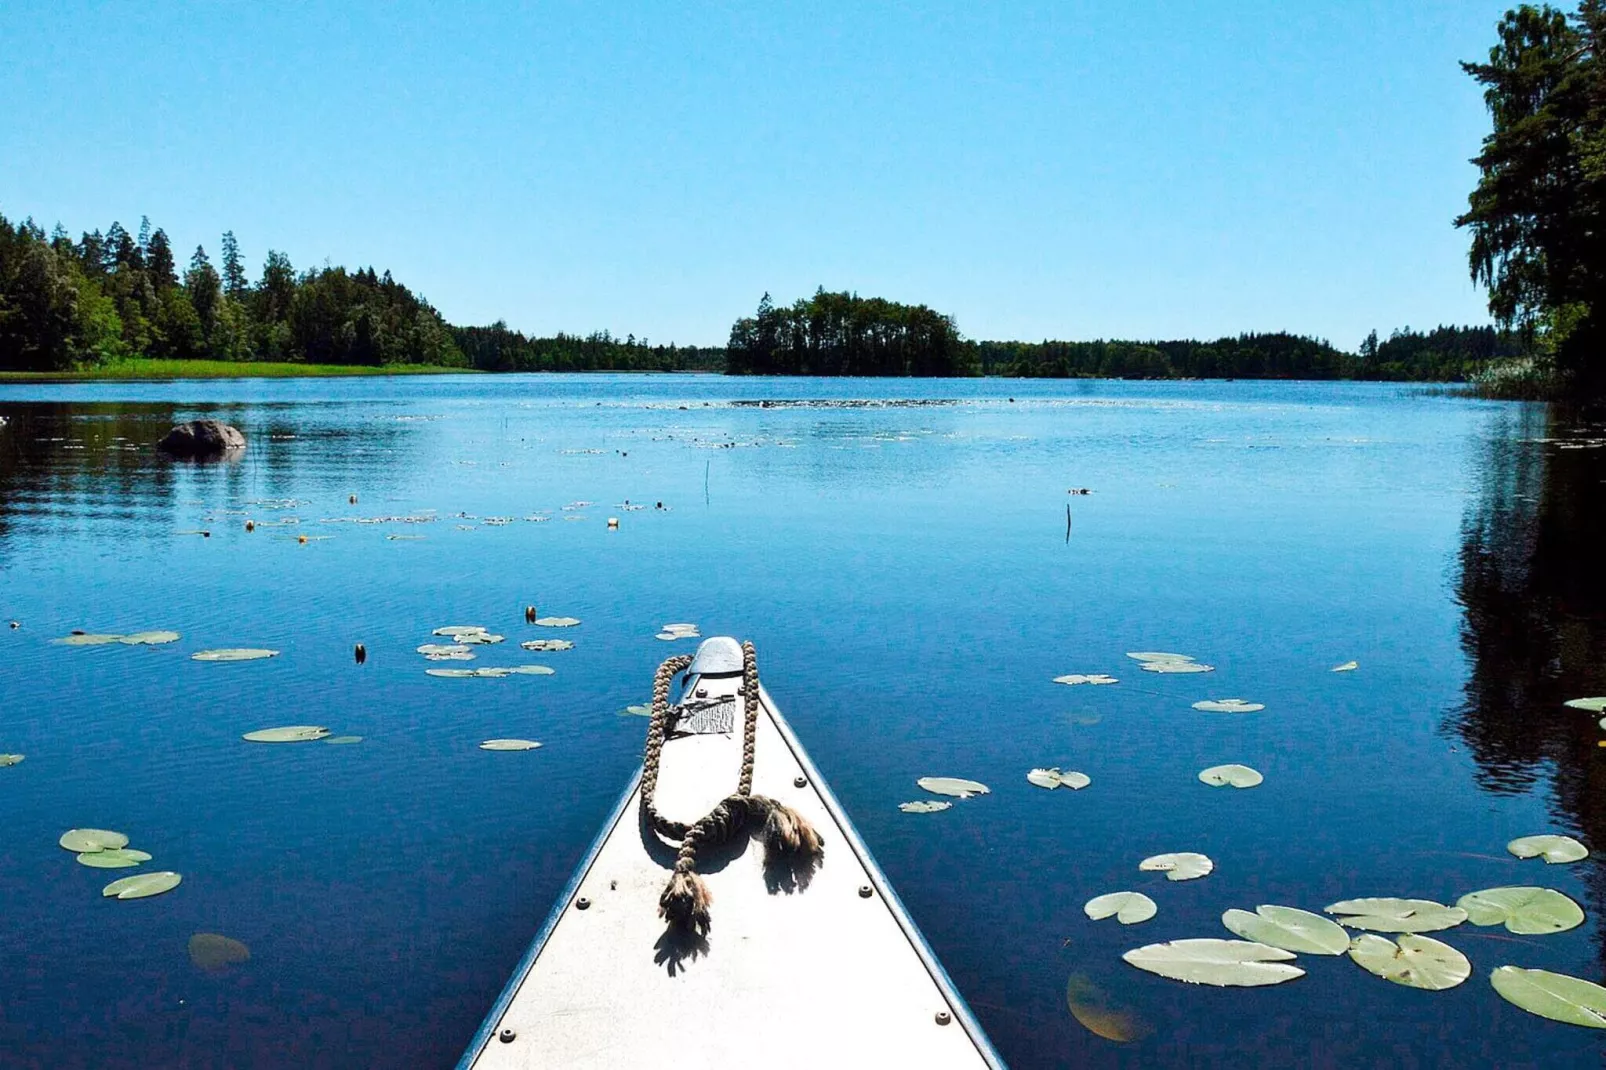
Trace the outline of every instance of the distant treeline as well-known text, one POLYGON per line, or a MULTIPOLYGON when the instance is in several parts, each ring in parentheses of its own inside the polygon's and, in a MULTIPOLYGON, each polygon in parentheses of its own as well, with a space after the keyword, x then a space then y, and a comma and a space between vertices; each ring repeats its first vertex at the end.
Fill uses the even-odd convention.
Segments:
POLYGON ((583 337, 560 334, 546 338, 530 337, 508 328, 504 321, 485 327, 452 327, 455 342, 474 368, 486 371, 715 371, 724 370, 725 352, 723 348, 649 344, 630 335, 622 341, 604 330, 583 337))
POLYGON ((826 292, 822 286, 811 298, 777 309, 766 292, 754 316, 737 320, 731 331, 727 348, 726 371, 731 374, 762 374, 834 376, 950 376, 972 374, 971 363, 952 319, 923 305, 905 305, 877 298, 862 298, 855 294, 826 292))

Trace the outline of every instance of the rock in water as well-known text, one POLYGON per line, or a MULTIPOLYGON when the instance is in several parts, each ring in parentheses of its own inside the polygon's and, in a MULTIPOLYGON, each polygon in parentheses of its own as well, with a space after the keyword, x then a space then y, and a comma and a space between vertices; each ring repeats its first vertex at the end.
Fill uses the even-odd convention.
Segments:
POLYGON ((207 419, 176 425, 158 444, 158 448, 172 455, 186 457, 200 457, 213 456, 244 448, 247 444, 244 435, 234 427, 216 420, 207 419))

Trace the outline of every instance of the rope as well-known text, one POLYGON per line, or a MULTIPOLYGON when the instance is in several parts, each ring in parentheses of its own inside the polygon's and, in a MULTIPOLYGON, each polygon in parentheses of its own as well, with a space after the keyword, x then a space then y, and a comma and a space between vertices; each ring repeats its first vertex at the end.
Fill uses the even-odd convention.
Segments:
POLYGON ((664 817, 656 807, 656 794, 663 747, 671 727, 672 712, 668 697, 673 677, 691 664, 693 658, 683 655, 671 656, 660 665, 654 677, 651 713, 644 754, 641 799, 642 810, 652 830, 666 839, 681 841, 673 873, 659 901, 659 915, 672 925, 703 935, 709 930, 711 896, 703 879, 694 871, 700 847, 723 844, 762 820, 767 864, 787 855, 814 866, 823 855, 822 841, 810 823, 801 814, 777 800, 752 793, 759 700, 759 688, 755 649, 751 641, 742 643, 744 712, 742 757, 736 791, 719 802, 707 815, 690 825, 664 817))

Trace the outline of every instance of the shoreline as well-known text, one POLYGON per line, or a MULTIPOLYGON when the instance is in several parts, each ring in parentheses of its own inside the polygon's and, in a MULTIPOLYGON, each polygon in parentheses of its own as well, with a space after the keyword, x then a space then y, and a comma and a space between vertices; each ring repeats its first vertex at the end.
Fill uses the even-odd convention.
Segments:
POLYGON ((325 378, 459 374, 487 374, 476 369, 426 365, 397 365, 375 366, 233 361, 133 359, 91 368, 60 371, 0 371, 0 383, 69 383, 73 382, 202 379, 289 378, 325 378))

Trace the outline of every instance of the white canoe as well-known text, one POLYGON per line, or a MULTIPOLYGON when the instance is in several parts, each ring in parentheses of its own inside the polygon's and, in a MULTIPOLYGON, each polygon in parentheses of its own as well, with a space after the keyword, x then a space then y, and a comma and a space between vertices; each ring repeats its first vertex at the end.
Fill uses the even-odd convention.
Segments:
MULTIPOLYGON (((769 695, 761 687, 753 791, 790 805, 814 824, 825 843, 823 864, 802 887, 791 872, 766 871, 763 845, 755 838, 700 852, 698 869, 712 894, 712 926, 705 941, 665 927, 656 908, 675 859, 675 847, 653 833, 640 816, 640 773, 635 777, 462 1059, 459 1069, 555 1067, 919 1067, 925 1070, 1003 1065, 769 695)), ((657 800, 660 812, 671 819, 694 822, 734 789, 741 761, 740 673, 697 672, 728 659, 733 639, 705 641, 686 685, 711 701, 730 696, 736 714, 733 732, 671 736, 663 748, 657 800)))

